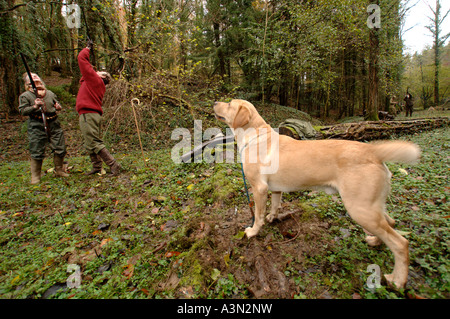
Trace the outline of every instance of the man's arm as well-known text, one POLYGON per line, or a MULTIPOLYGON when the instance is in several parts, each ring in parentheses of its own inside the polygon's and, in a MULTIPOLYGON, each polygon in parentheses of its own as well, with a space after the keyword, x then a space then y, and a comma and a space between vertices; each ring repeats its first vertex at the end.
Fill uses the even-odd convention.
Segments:
POLYGON ((49 93, 51 93, 52 100, 52 104, 56 111, 61 111, 62 109, 62 108, 58 100, 57 101, 57 97, 55 93, 51 91, 47 91, 47 95, 49 93))
POLYGON ((78 62, 81 74, 86 79, 84 80, 88 80, 91 78, 99 77, 98 76, 96 72, 90 63, 89 54, 90 56, 90 49, 86 47, 79 53, 78 58, 78 62))
POLYGON ((31 113, 38 112, 39 108, 39 106, 43 104, 42 100, 37 98, 34 102, 29 100, 26 96, 22 94, 19 98, 19 111, 23 116, 27 116, 31 114, 31 113))

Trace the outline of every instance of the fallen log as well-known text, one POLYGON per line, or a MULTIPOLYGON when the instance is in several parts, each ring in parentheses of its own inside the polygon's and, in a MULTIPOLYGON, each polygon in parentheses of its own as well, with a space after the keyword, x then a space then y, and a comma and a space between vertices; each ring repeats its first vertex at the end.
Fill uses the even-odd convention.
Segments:
MULTIPOLYGON (((353 123, 346 123, 323 127, 317 129, 317 135, 310 139, 341 139, 361 141, 369 141, 379 139, 386 139, 399 135, 410 134, 442 127, 448 126, 450 121, 449 117, 434 118, 418 119, 402 121, 397 120, 389 121, 368 121, 353 123)), ((209 141, 205 142, 186 153, 181 156, 182 163, 190 163, 197 157, 202 155, 207 148, 213 148, 219 144, 224 144, 234 142, 234 135, 225 136, 219 135, 209 141)), ((280 134, 287 135, 297 139, 304 139, 305 137, 300 134, 293 134, 294 132, 286 126, 282 126, 278 129, 280 134)))
POLYGON ((323 127, 318 130, 319 133, 317 137, 319 139, 343 139, 361 141, 367 141, 379 139, 386 139, 397 135, 412 134, 441 127, 447 127, 450 121, 448 117, 441 117, 437 118, 425 118, 410 120, 406 120, 402 121, 398 120, 386 121, 366 121, 355 123, 346 123, 323 127))

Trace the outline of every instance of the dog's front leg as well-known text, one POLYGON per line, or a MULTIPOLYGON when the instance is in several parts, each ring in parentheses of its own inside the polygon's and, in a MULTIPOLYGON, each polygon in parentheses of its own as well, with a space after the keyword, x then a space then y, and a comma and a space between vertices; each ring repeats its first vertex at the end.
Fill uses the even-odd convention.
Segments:
POLYGON ((245 229, 245 232, 248 238, 250 238, 257 235, 259 231, 264 224, 264 219, 266 208, 268 190, 267 186, 262 186, 258 187, 254 187, 253 194, 254 199, 255 203, 255 218, 254 225, 245 229))
POLYGON ((272 221, 278 217, 278 210, 279 210, 281 206, 280 207, 282 192, 272 192, 272 196, 271 211, 270 213, 266 218, 269 223, 274 222, 272 221))

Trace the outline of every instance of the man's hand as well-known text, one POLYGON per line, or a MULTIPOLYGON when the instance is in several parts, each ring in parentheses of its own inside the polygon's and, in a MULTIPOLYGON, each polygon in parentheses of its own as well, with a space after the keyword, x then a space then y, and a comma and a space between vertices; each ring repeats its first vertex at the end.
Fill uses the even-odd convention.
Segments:
POLYGON ((54 106, 57 111, 63 110, 62 109, 62 108, 60 104, 59 103, 55 103, 55 105, 54 106))
POLYGON ((35 100, 35 104, 32 106, 36 109, 38 109, 44 105, 44 101, 40 98, 36 98, 35 100))

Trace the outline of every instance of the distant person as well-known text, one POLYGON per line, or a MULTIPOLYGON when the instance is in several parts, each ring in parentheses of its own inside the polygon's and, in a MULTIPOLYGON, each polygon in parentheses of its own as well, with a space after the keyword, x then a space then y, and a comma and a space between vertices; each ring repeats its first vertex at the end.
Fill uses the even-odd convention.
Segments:
POLYGON ((399 112, 398 112, 399 110, 397 98, 395 95, 393 95, 390 100, 390 111, 392 115, 396 116, 399 112))
POLYGON ((99 72, 95 71, 89 60, 90 51, 94 44, 89 40, 87 47, 82 50, 78 56, 78 62, 82 77, 80 81, 81 85, 77 96, 76 105, 76 110, 79 114, 79 121, 80 129, 82 133, 84 141, 84 146, 90 157, 92 164, 92 170, 85 175, 90 175, 101 172, 102 168, 102 161, 106 163, 110 168, 112 175, 119 175, 121 166, 109 152, 106 147, 101 137, 100 130, 103 111, 102 108, 102 102, 106 89, 106 85, 110 83, 111 77, 108 72, 99 72))
POLYGON ((66 154, 66 150, 64 134, 58 119, 57 111, 62 109, 55 94, 46 88, 45 84, 37 74, 30 73, 37 89, 38 96, 36 96, 31 84, 29 76, 26 72, 23 76, 26 91, 19 96, 19 110, 22 115, 29 117, 27 130, 28 134, 30 157, 31 155, 31 184, 38 184, 41 179, 41 173, 42 165, 45 155, 46 146, 48 143, 54 155, 55 172, 57 176, 64 177, 70 176, 63 170, 63 161, 66 154), (49 135, 47 135, 43 121, 41 108, 43 109, 49 131, 49 135))
POLYGON ((411 94, 409 93, 407 93, 404 99, 405 103, 406 103, 405 107, 406 111, 406 117, 408 117, 408 113, 412 118, 413 108, 413 98, 411 94))

